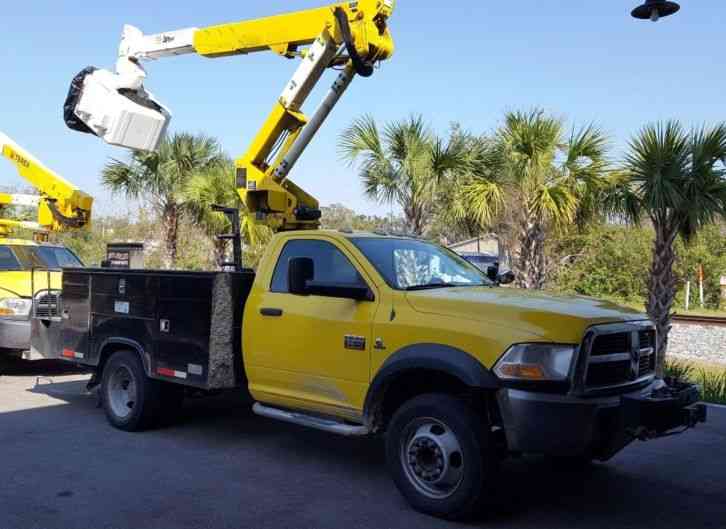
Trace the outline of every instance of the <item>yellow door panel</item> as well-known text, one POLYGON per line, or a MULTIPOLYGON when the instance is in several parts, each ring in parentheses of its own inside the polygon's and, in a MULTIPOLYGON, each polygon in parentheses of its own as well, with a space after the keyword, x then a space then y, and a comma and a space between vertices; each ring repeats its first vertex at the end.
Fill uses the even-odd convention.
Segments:
POLYGON ((249 389, 254 399, 263 402, 284 407, 303 408, 325 414, 340 415, 353 420, 359 419, 361 415, 362 402, 358 405, 346 403, 363 398, 356 396, 362 394, 360 384, 342 382, 331 379, 265 368, 250 367, 248 374, 250 382, 249 389))
POLYGON ((335 279, 365 280, 345 250, 322 237, 302 238, 298 235, 292 242, 294 247, 281 248, 279 263, 265 263, 276 270, 266 283, 256 285, 248 300, 245 318, 245 365, 250 371, 250 389, 259 400, 257 393, 264 393, 268 402, 275 396, 298 399, 307 403, 308 409, 320 405, 337 408, 362 410, 369 381, 373 323, 378 302, 314 295, 294 295, 287 292, 286 266, 290 258, 304 256, 309 252, 316 263, 316 281, 331 276, 335 279))

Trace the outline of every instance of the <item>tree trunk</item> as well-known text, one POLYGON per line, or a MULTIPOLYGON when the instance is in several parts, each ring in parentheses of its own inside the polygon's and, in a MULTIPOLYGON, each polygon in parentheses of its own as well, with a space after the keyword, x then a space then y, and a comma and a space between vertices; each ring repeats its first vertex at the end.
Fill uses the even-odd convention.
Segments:
POLYGON ((164 214, 165 234, 165 242, 168 260, 168 268, 175 269, 178 255, 178 233, 179 213, 177 205, 170 205, 165 208, 164 214))
POLYGON ((223 264, 226 260, 226 252, 227 246, 226 241, 215 238, 214 243, 214 248, 215 258, 217 266, 221 269, 223 264))
POLYGON ((671 310, 676 291, 676 281, 673 271, 673 266, 675 258, 674 243, 678 231, 673 227, 655 224, 655 230, 656 234, 648 287, 647 313, 656 326, 657 337, 656 344, 656 372, 658 377, 663 377, 668 340, 668 336, 671 326, 671 310))
POLYGON ((418 237, 422 235, 425 227, 425 223, 423 217, 423 211, 414 205, 410 205, 403 208, 404 215, 408 229, 411 231, 411 234, 418 237))
POLYGON ((540 290, 544 287, 546 270, 545 263, 544 240, 545 236, 543 224, 533 216, 529 216, 521 224, 519 238, 519 255, 514 261, 516 284, 520 288, 540 290))

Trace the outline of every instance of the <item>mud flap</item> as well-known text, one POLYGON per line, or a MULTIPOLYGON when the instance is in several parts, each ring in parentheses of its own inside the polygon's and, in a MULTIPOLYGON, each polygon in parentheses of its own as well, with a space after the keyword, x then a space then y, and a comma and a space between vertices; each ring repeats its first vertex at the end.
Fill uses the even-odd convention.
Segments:
POLYGON ((36 318, 31 318, 31 347, 30 351, 32 359, 58 359, 62 357, 61 323, 48 320, 44 320, 36 318))

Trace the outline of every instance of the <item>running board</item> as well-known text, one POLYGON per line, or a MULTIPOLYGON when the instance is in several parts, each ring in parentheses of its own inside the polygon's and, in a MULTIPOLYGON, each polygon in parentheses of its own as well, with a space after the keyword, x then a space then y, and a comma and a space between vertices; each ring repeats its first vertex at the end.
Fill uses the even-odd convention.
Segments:
POLYGON ((360 425, 349 425, 344 423, 315 416, 269 407, 259 403, 255 403, 252 408, 254 413, 258 415, 282 421, 291 423, 345 436, 364 436, 370 433, 370 429, 366 426, 360 425))

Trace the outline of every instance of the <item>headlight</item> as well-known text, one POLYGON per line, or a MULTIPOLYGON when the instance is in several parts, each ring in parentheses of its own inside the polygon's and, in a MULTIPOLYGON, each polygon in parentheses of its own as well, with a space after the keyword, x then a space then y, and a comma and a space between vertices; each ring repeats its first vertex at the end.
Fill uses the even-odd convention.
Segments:
POLYGON ((508 380, 541 381, 563 381, 568 378, 576 347, 572 345, 548 344, 534 343, 530 344, 519 344, 511 346, 500 359, 493 370, 499 378, 508 380))
POLYGON ((2 298, 0 301, 0 317, 13 318, 24 318, 28 316, 32 307, 32 301, 28 299, 16 298, 2 298))

